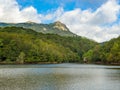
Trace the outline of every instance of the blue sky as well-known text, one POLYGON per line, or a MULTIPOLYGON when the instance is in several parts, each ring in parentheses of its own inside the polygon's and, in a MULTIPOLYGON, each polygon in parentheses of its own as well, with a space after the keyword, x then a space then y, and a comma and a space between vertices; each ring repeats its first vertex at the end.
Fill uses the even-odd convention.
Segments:
POLYGON ((51 11, 53 11, 57 9, 59 7, 63 7, 65 11, 73 10, 73 9, 77 8, 81 8, 83 10, 90 8, 93 10, 95 10, 99 7, 108 0, 17 0, 17 1, 22 7, 22 8, 26 7, 31 6, 35 7, 37 9, 38 13, 42 13, 45 14, 51 11))
POLYGON ((56 21, 59 21, 63 23, 68 27, 70 31, 78 35, 92 39, 98 42, 102 42, 107 41, 113 38, 120 36, 120 0, 0 0, 0 22, 13 23, 18 23, 30 21, 38 23, 52 23, 56 21))

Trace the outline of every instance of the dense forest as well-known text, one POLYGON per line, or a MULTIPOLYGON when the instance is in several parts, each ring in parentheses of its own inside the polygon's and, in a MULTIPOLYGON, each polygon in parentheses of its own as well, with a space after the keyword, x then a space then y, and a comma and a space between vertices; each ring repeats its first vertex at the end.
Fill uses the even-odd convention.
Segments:
POLYGON ((36 32, 30 29, 25 29, 21 27, 1 27, 0 30, 0 62, 3 63, 34 63, 51 62, 58 62, 56 63, 65 62, 82 62, 82 55, 90 49, 92 49, 97 43, 91 40, 77 36, 73 37, 61 36, 54 34, 44 34, 36 32))
POLYGON ((100 63, 105 64, 120 63, 120 37, 116 38, 104 43, 100 44, 92 40, 87 39, 83 37, 77 36, 71 36, 73 37, 67 36, 60 36, 56 34, 45 34, 37 32, 31 29, 27 29, 20 27, 1 27, 0 30, 0 63, 2 64, 6 64, 6 63, 10 64, 17 63, 15 64, 32 63, 56 63, 71 62, 84 63, 84 59, 86 59, 87 63, 100 63))
POLYGON ((92 62, 93 63, 97 62, 97 63, 112 64, 120 64, 120 36, 117 38, 115 38, 107 42, 102 43, 97 45, 92 49, 91 49, 86 53, 82 56, 86 57, 87 60, 91 63, 92 62))

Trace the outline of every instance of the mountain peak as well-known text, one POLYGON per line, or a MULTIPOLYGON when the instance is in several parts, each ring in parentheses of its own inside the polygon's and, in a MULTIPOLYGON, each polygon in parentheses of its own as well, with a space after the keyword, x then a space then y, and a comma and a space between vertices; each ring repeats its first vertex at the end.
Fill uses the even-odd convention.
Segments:
POLYGON ((54 23, 54 27, 52 28, 54 28, 65 31, 69 31, 70 30, 66 27, 67 26, 59 21, 57 21, 54 23))
POLYGON ((60 22, 61 21, 57 21, 53 23, 58 24, 64 24, 60 22))
POLYGON ((32 24, 36 24, 36 22, 28 21, 24 22, 27 23, 32 24))
POLYGON ((47 24, 37 23, 29 21, 26 22, 18 23, 13 24, 15 23, 11 24, 12 23, 0 23, 0 27, 12 26, 19 27, 27 28, 32 29, 38 32, 45 33, 57 34, 63 36, 72 36, 76 35, 71 32, 70 31, 65 24, 64 24, 59 21, 53 23, 47 24))

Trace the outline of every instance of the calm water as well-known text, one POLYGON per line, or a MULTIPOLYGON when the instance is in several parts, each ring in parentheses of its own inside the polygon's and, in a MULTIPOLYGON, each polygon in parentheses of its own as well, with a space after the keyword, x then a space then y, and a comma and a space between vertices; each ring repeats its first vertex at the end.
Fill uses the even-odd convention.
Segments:
POLYGON ((120 90, 120 66, 113 66, 95 65, 90 65, 72 64, 50 64, 48 65, 0 65, 0 90, 120 90))

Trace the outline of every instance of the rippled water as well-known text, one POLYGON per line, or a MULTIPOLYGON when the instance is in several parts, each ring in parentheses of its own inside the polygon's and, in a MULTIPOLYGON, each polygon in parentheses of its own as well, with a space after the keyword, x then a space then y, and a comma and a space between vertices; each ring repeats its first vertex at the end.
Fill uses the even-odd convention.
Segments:
POLYGON ((50 64, 48 65, 0 65, 0 90, 120 90, 120 66, 113 66, 95 65, 90 65, 72 64, 50 64))

